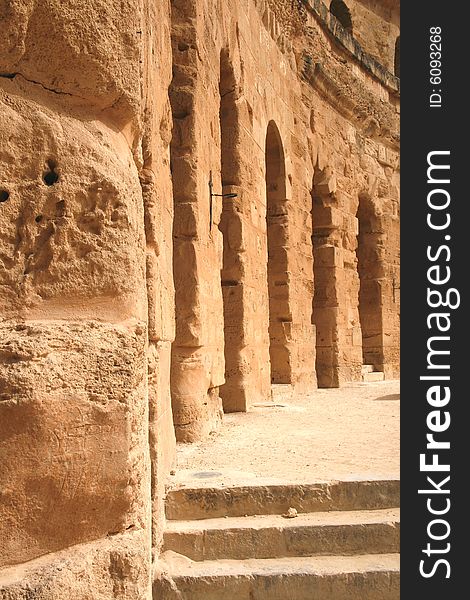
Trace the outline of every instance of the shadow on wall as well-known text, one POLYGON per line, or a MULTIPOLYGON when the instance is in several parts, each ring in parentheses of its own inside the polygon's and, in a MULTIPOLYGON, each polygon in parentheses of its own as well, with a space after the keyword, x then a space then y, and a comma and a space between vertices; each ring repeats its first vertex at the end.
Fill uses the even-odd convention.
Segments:
POLYGON ((357 216, 359 228, 357 248, 358 273, 360 282, 359 299, 359 313, 362 336, 363 365, 373 365, 376 370, 383 370, 384 357, 383 352, 383 329, 381 303, 381 281, 383 277, 383 266, 380 259, 379 242, 381 235, 379 223, 371 199, 366 195, 360 195, 357 216))
POLYGON ((396 40, 395 46, 394 65, 394 73, 396 77, 400 78, 400 36, 398 36, 396 40))
POLYGON ((349 9, 345 3, 341 0, 332 0, 330 7, 330 11, 336 18, 341 24, 345 30, 352 34, 353 30, 352 17, 349 9))
POLYGON ((266 165, 266 179, 268 266, 267 264, 269 304, 269 327, 271 375, 271 382, 277 384, 288 384, 292 382, 291 364, 287 340, 287 330, 292 320, 289 307, 289 301, 287 251, 287 227, 286 186, 286 175, 284 151, 280 133, 274 121, 270 121, 267 129, 265 155, 266 165))
MULTIPOLYGON (((242 229, 241 216, 238 208, 239 198, 224 197, 222 201, 222 211, 219 226, 223 239, 223 266, 221 272, 221 278, 224 318, 224 338, 225 384, 221 386, 220 393, 223 403, 223 408, 226 413, 246 410, 246 396, 244 392, 244 377, 242 353, 244 342, 244 333, 243 320, 246 312, 244 304, 243 271, 241 256, 241 244, 233 242, 233 231, 241 233, 242 229), (229 239, 232 231, 232 240, 229 239)), ((237 149, 239 142, 239 110, 237 102, 237 93, 234 69, 228 51, 223 49, 220 55, 220 76, 219 83, 220 103, 219 112, 221 143, 221 177, 222 193, 233 192, 233 188, 240 185, 240 161, 237 149)))

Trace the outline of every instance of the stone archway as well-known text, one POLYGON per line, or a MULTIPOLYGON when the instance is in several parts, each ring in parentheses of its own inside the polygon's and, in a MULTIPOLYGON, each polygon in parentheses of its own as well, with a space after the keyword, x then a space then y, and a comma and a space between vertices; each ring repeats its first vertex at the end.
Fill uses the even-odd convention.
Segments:
POLYGON ((220 392, 225 412, 246 411, 242 354, 244 343, 244 316, 243 269, 241 261, 241 215, 238 209, 240 202, 240 193, 239 124, 239 111, 237 103, 237 94, 234 70, 227 50, 222 50, 220 56, 220 77, 219 81, 220 103, 219 117, 220 125, 221 167, 221 180, 222 194, 238 193, 238 198, 222 197, 222 209, 219 227, 223 237, 223 261, 221 273, 224 319, 224 338, 225 384, 221 386, 220 392))
POLYGON ((339 387, 339 365, 338 322, 340 311, 338 292, 338 270, 340 266, 341 242, 338 230, 334 223, 334 200, 331 196, 327 173, 317 168, 313 179, 312 194, 312 239, 314 292, 312 306, 312 322, 315 326, 316 334, 316 371, 318 387, 323 388, 330 388, 339 387))
POLYGON ((330 6, 330 11, 344 28, 344 29, 352 34, 353 27, 351 13, 348 7, 343 0, 332 0, 330 6))
POLYGON ((271 383, 277 383, 288 384, 292 383, 292 371, 287 337, 289 325, 292 321, 289 305, 289 292, 287 246, 286 174, 284 150, 279 131, 274 121, 270 121, 267 128, 265 151, 266 179, 266 205, 268 259, 267 270, 269 302, 269 347, 271 370, 271 383))
POLYGON ((400 36, 398 36, 395 43, 394 60, 394 73, 396 77, 400 78, 400 36))
POLYGON ((366 195, 360 195, 357 214, 358 226, 357 248, 356 252, 358 273, 360 282, 358 304, 362 338, 362 348, 363 364, 373 366, 375 371, 382 371, 384 363, 382 297, 383 264, 380 256, 382 239, 382 235, 379 218, 376 214, 372 200, 366 195))

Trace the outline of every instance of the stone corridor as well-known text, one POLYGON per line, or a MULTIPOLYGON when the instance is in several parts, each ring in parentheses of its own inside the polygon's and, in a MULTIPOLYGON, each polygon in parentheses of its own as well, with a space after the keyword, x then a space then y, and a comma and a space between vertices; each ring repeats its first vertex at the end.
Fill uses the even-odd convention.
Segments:
MULTIPOLYGON (((219 472, 237 471, 251 482, 263 477, 294 479, 284 488, 247 486, 255 516, 268 516, 271 499, 286 492, 294 501, 308 474, 303 530, 321 538, 324 528, 313 512, 337 511, 396 511, 398 490, 392 451, 397 403, 391 397, 399 373, 400 159, 399 0, 13 0, 0 3, 3 43, 0 49, 0 600, 161 600, 175 589, 158 589, 162 554, 169 526, 169 505, 173 498, 186 499, 165 486, 192 472, 219 472), (339 481, 318 486, 310 477, 339 481), (378 476, 384 486, 360 478, 378 476), (367 446, 377 454, 368 465, 367 446)), ((365 600, 392 598, 397 590, 397 515, 380 514, 350 515, 353 528, 370 532, 352 548, 363 557, 372 549, 387 557, 379 564, 367 557, 352 575, 340 557, 334 578, 320 582, 310 567, 297 573, 299 600, 309 593, 301 581, 319 584, 319 597, 346 599, 349 574, 365 600), (369 543, 377 531, 384 533, 383 544, 369 543)), ((273 583, 272 600, 288 600, 279 568, 273 582, 264 577, 273 564, 262 564, 255 590, 239 579, 249 600, 273 583)), ((284 546, 292 530, 282 527, 269 560, 293 559, 284 546)), ((215 507, 239 502, 236 482, 229 492, 214 491, 215 507)), ((230 570, 225 575, 228 589, 217 600, 243 598, 230 570)), ((303 552, 314 552, 320 575, 326 567, 311 542, 303 552)), ((349 522, 344 514, 336 516, 340 523, 339 538, 349 522)), ((187 599, 206 598, 204 586, 187 599)), ((201 510, 199 491, 189 509, 201 510)))

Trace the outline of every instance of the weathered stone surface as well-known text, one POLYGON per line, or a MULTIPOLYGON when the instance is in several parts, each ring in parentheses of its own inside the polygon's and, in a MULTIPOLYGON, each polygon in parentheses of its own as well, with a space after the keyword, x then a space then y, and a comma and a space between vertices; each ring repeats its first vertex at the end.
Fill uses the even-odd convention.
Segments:
POLYGON ((173 348, 172 391, 177 436, 184 441, 198 439, 217 419, 217 406, 205 400, 210 389, 220 394, 225 412, 243 410, 267 396, 270 383, 291 384, 297 389, 338 386, 347 381, 360 380, 364 360, 389 376, 398 372, 397 355, 385 342, 398 347, 398 311, 395 296, 381 282, 398 278, 398 243, 389 220, 393 209, 388 200, 399 165, 387 158, 397 154, 399 140, 398 83, 392 72, 399 8, 396 2, 347 2, 353 29, 348 32, 321 1, 313 0, 295 7, 286 1, 235 3, 227 10, 221 6, 217 18, 194 2, 178 3, 172 14, 173 57, 175 72, 170 91, 175 128, 171 147, 175 206, 174 242, 176 297, 176 340, 173 348), (197 380, 187 364, 196 362, 206 372, 197 380), (215 193, 236 193, 237 198, 210 197, 209 178, 215 193), (369 227, 379 227, 384 237, 367 235, 369 227), (359 209, 359 198, 368 198, 367 210, 359 209), (384 165, 393 165, 386 175, 384 165))
POLYGON ((166 502, 166 516, 171 520, 206 519, 209 513, 213 518, 219 517, 270 514, 281 514, 293 506, 300 512, 371 509, 388 508, 399 505, 399 480, 379 480, 377 481, 347 481, 327 483, 285 484, 262 483, 250 485, 202 487, 198 488, 186 486, 177 487, 169 490, 166 502))
POLYGON ((194 562, 175 554, 167 558, 169 565, 168 571, 154 583, 154 597, 166 600, 230 600, 235 597, 241 600, 283 600, 290 597, 300 600, 309 600, 313 597, 322 600, 349 600, 352 596, 365 600, 398 600, 400 593, 399 554, 322 557, 271 559, 260 559, 241 561, 214 561, 194 562))
MULTIPOLYGON (((397 439, 398 394, 388 393, 398 390, 398 381, 384 384, 355 384, 341 390, 314 391, 302 398, 284 383, 273 386, 277 403, 256 405, 249 417, 234 414, 216 438, 203 441, 190 450, 180 446, 180 467, 168 489, 166 505, 168 519, 164 539, 164 551, 154 573, 154 597, 174 598, 223 597, 311 599, 312 590, 327 600, 342 598, 398 599, 399 595, 399 459, 398 445, 392 443, 384 453, 379 449, 383 439, 397 439), (364 428, 364 417, 371 423, 377 410, 382 427, 364 428), (357 406, 364 400, 369 408, 362 415, 357 406), (328 478, 311 484, 313 473, 328 478), (252 450, 247 455, 240 452, 243 442, 252 450), (291 426, 282 431, 290 417, 299 427, 291 426), (319 406, 322 395, 326 410, 323 416, 319 406), (295 445, 288 431, 296 431, 295 445), (356 423, 361 431, 354 434, 356 423), (390 479, 385 477, 386 466, 390 479), (341 401, 335 405, 335 396, 341 401)), ((371 373, 370 364, 362 370, 371 373)))
POLYGON ((209 512, 207 518, 201 521, 172 521, 168 522, 164 538, 164 551, 174 551, 196 561, 232 559, 243 560, 251 558, 271 558, 293 556, 379 554, 399 552, 399 512, 395 508, 390 510, 330 512, 299 515, 293 512, 293 519, 286 519, 283 515, 223 518, 212 519, 209 512))
POLYGON ((3 43, 0 53, 0 550, 0 593, 5 599, 30 598, 148 598, 150 594, 149 559, 158 555, 162 542, 165 482, 175 460, 175 440, 197 441, 216 429, 224 412, 245 411, 254 403, 269 401, 273 382, 300 392, 361 380, 363 364, 373 367, 364 377, 397 377, 399 362, 399 90, 395 52, 399 29, 399 3, 395 0, 345 0, 348 21, 320 0, 165 1, 133 0, 14 0, 0 3, 3 43), (57 568, 18 567, 15 583, 4 588, 3 572, 28 561, 54 561, 64 551, 71 576, 57 568), (129 527, 137 530, 128 553, 113 555, 107 535, 122 536, 129 527), (86 583, 74 574, 86 570, 86 583))
POLYGON ((164 482, 174 462, 174 437, 169 386, 169 356, 174 333, 174 314, 171 237, 173 208, 169 152, 172 122, 168 96, 171 68, 168 2, 69 2, 16 0, 0 4, 0 18, 5 39, 0 55, 0 449, 0 598, 58 599, 73 595, 79 598, 149 598, 151 547, 158 549, 162 535, 164 482))
POLYGON ((144 272, 143 252, 144 248, 142 195, 136 166, 124 137, 96 120, 87 122, 62 113, 58 119, 54 102, 46 92, 36 101, 26 98, 30 86, 8 81, 0 93, 2 124, 0 131, 1 156, 0 187, 9 193, 8 201, 1 205, 0 218, 1 229, 0 252, 3 267, 0 274, 3 317, 19 314, 52 318, 73 317, 77 312, 84 316, 98 316, 121 320, 131 316, 145 317, 144 272))
POLYGON ((12 326, 0 325, 0 441, 1 449, 0 554, 3 565, 17 563, 82 542, 144 526, 146 506, 147 458, 143 452, 147 433, 145 426, 145 328, 138 324, 105 325, 97 322, 60 324, 49 321, 12 326))
POLYGON ((65 94, 71 99, 100 111, 107 110, 123 119, 128 119, 138 113, 141 97, 140 85, 141 75, 142 20, 143 0, 134 0, 124 3, 117 0, 82 0, 78 2, 15 0, 1 6, 2 27, 5 33, 6 46, 0 56, 0 73, 26 80, 59 94, 65 94))
POLYGON ((122 600, 148 600, 148 581, 150 574, 150 553, 141 551, 143 547, 149 543, 142 531, 116 535, 100 541, 74 546, 54 554, 49 554, 20 566, 7 568, 0 573, 0 600, 62 600, 70 595, 79 600, 109 600, 110 598, 122 600))

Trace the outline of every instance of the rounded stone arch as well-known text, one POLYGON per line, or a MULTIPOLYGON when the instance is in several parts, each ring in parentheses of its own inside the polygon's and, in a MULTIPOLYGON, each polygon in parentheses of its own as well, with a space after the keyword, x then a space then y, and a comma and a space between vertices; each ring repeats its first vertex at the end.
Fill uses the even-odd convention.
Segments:
POLYGON ((347 32, 353 33, 353 26, 351 12, 346 4, 343 0, 332 0, 330 4, 330 11, 336 18, 347 32))
POLYGON ((398 36, 395 43, 394 58, 394 73, 396 77, 400 78, 400 36, 398 36))
POLYGON ((236 102, 238 97, 238 93, 235 70, 232 57, 227 47, 223 47, 220 52, 219 92, 220 96, 219 114, 219 118, 221 137, 221 183, 222 187, 230 185, 240 185, 240 171, 239 158, 237 155, 237 150, 239 134, 239 112, 236 102))
POLYGON ((286 180, 286 167, 284 147, 279 129, 274 120, 270 120, 268 123, 265 143, 266 163, 266 171, 267 193, 272 203, 276 198, 285 202, 287 189, 286 180))
POLYGON ((245 411, 247 407, 242 356, 244 323, 243 316, 246 312, 245 302, 243 293, 244 275, 241 268, 240 247, 230 243, 230 231, 242 232, 241 212, 238 210, 242 196, 242 159, 240 147, 240 131, 239 88, 233 54, 227 46, 220 50, 219 98, 220 154, 220 175, 221 193, 227 195, 219 198, 221 209, 218 227, 222 237, 222 253, 221 284, 223 307, 224 346, 225 382, 219 390, 225 412, 245 411))
POLYGON ((266 212, 267 250, 267 272, 269 315, 269 347, 271 378, 271 383, 278 384, 287 384, 292 383, 292 369, 288 336, 289 325, 292 321, 289 302, 288 251, 288 219, 286 202, 287 180, 284 147, 279 129, 274 120, 270 120, 266 129, 265 148, 266 212))

